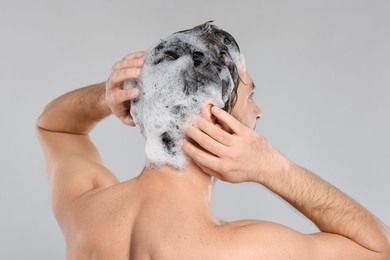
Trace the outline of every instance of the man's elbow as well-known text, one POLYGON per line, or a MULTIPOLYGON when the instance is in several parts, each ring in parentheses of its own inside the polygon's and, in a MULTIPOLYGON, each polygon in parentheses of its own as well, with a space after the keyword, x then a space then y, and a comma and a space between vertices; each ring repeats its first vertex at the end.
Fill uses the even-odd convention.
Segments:
POLYGON ((39 139, 42 134, 43 133, 48 131, 53 132, 55 132, 56 131, 53 126, 53 121, 54 119, 49 116, 47 112, 47 111, 44 110, 39 116, 36 121, 35 124, 35 132, 39 139))
POLYGON ((62 122, 62 120, 57 112, 52 110, 50 104, 50 102, 43 110, 42 112, 37 119, 35 124, 36 128, 36 130, 39 134, 39 130, 44 130, 54 132, 61 132, 62 129, 58 127, 62 125, 61 120, 62 122))
POLYGON ((37 131, 40 129, 44 129, 43 124, 43 119, 42 121, 43 112, 37 119, 35 124, 36 130, 37 131))
POLYGON ((36 132, 37 131, 40 129, 47 130, 48 112, 48 105, 46 105, 43 110, 38 117, 35 124, 36 128, 36 132))

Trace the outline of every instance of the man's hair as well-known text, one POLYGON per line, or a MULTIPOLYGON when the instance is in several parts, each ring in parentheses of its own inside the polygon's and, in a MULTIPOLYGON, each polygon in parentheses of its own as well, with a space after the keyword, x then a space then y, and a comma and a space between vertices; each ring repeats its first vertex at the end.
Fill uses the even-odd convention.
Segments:
MULTIPOLYGON (((239 45, 231 34, 219 28, 212 24, 212 20, 191 29, 179 31, 173 34, 181 34, 179 33, 194 35, 202 39, 207 45, 208 50, 211 50, 209 57, 206 57, 204 53, 200 51, 193 51, 192 56, 194 67, 193 69, 195 78, 191 78, 188 83, 190 89, 199 90, 197 89, 205 84, 204 79, 216 82, 220 80, 222 95, 224 96, 228 96, 228 98, 224 105, 223 109, 227 111, 231 110, 235 104, 237 97, 237 90, 239 83, 239 77, 237 65, 244 67, 243 60, 243 56, 238 56, 240 53, 239 45), (225 78, 221 78, 220 75, 222 68, 228 68, 232 82, 227 79, 225 78), (229 90, 233 82, 234 87, 231 92, 229 90)), ((174 55, 174 57, 179 57, 180 53, 186 50, 179 50, 179 52, 170 52, 166 55, 174 55)), ((157 46, 161 48, 167 43, 162 42, 157 46)), ((169 44, 175 45, 175 41, 169 44)), ((186 51, 192 51, 189 47, 186 51)))
POLYGON ((186 162, 186 157, 178 146, 178 142, 185 137, 181 126, 194 115, 200 113, 202 105, 209 100, 225 110, 230 111, 236 102, 239 81, 238 66, 245 68, 244 60, 237 43, 231 34, 211 24, 210 21, 188 30, 176 32, 145 52, 145 61, 140 79, 136 82, 128 82, 127 87, 139 87, 142 93, 138 99, 132 101, 131 112, 136 124, 140 126, 141 133, 146 137, 146 147, 147 167, 157 167, 167 165, 177 169, 185 168, 186 162))

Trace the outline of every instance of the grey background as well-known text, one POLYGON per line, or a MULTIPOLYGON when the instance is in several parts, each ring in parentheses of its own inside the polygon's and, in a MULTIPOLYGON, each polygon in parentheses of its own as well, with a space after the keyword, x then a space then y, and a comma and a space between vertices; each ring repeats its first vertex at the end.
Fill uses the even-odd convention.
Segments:
MULTIPOLYGON (((62 235, 51 212, 48 182, 45 175, 43 156, 34 132, 34 123, 45 104, 59 95, 76 88, 105 80, 109 75, 112 64, 130 52, 146 48, 175 31, 189 28, 212 19, 221 27, 234 35, 246 55, 247 67, 258 87, 255 99, 262 108, 264 115, 256 131, 269 139, 274 146, 295 162, 310 169, 354 198, 390 226, 389 190, 390 172, 389 110, 390 90, 390 2, 373 0, 361 1, 181 1, 98 1, 86 0, 74 1, 1 1, 0 8, 1 133, 0 154, 0 259, 64 259, 65 247, 62 235)), ((218 182, 213 193, 213 209, 216 216, 224 220, 251 219, 264 219, 284 224, 303 232, 317 231, 313 224, 272 193, 254 183, 234 185, 218 182)), ((136 176, 143 167, 143 139, 137 130, 126 127, 112 116, 100 124, 92 135, 108 166, 122 181, 136 176)))

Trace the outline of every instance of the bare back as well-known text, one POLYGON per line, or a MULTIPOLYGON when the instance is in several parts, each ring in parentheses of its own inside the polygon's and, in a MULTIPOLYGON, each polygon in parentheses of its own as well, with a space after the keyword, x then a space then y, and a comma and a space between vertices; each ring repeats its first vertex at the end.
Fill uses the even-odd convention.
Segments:
POLYGON ((221 225, 209 218, 189 214, 177 208, 178 204, 172 203, 176 200, 173 195, 151 193, 144 185, 140 185, 139 180, 135 179, 114 185, 102 191, 85 194, 76 200, 69 213, 69 217, 61 224, 67 243, 68 259, 184 259, 238 259, 231 252, 227 255, 227 249, 222 243, 233 227, 228 225, 221 225))
POLYGON ((232 247, 229 243, 236 245, 235 228, 240 225, 246 225, 247 222, 221 225, 210 213, 194 209, 193 204, 183 201, 181 196, 158 183, 146 182, 139 177, 120 183, 110 171, 105 167, 97 150, 87 135, 79 135, 60 133, 37 129, 38 136, 41 142, 45 154, 47 171, 52 193, 52 207, 65 238, 67 246, 67 259, 221 259, 239 259, 233 252, 240 253, 246 246, 232 247))

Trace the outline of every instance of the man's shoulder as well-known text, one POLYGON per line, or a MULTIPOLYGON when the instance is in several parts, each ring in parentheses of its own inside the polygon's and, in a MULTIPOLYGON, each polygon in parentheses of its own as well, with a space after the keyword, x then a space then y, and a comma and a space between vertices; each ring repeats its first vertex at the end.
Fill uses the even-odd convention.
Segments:
POLYGON ((302 250, 310 244, 310 239, 305 235, 285 226, 273 222, 258 220, 240 220, 236 221, 222 223, 218 228, 218 241, 220 249, 224 248, 223 254, 229 257, 225 259, 240 259, 240 254, 248 259, 270 259, 274 258, 281 259, 288 258, 293 255, 303 260, 308 254, 302 250))
POLYGON ((128 197, 132 193, 136 193, 134 179, 132 179, 121 182, 115 179, 111 179, 103 175, 101 180, 97 180, 94 188, 75 197, 66 204, 54 203, 57 201, 53 201, 53 207, 54 211, 71 219, 77 219, 84 216, 87 217, 92 217, 97 214, 104 215, 110 207, 114 207, 116 203, 122 203, 124 208, 127 203, 129 207, 137 201, 134 200, 124 201, 124 198, 128 197))
MULTIPOLYGON (((81 231, 82 228, 87 229, 101 224, 102 219, 113 222, 118 221, 112 216, 126 216, 126 219, 121 219, 121 221, 125 221, 126 224, 130 223, 138 211, 139 201, 136 199, 137 189, 133 179, 122 182, 107 182, 105 186, 93 189, 75 198, 69 203, 65 205, 53 205, 53 208, 60 226, 66 229, 78 227, 81 231), (130 200, 127 198, 133 198, 130 200)), ((110 226, 107 222, 105 226, 110 226)), ((124 223, 120 223, 121 225, 125 225, 124 223)))
MULTIPOLYGON (((130 196, 129 194, 133 193, 137 193, 136 178, 129 179, 121 182, 116 179, 111 179, 104 176, 107 178, 102 177, 101 184, 96 187, 96 188, 89 191, 76 198, 73 203, 78 205, 74 207, 80 209, 80 205, 87 205, 98 208, 105 207, 101 203, 105 201, 112 204, 113 200, 119 202, 123 200, 125 203, 125 197, 130 196)), ((129 201, 134 203, 134 200, 129 201)))

